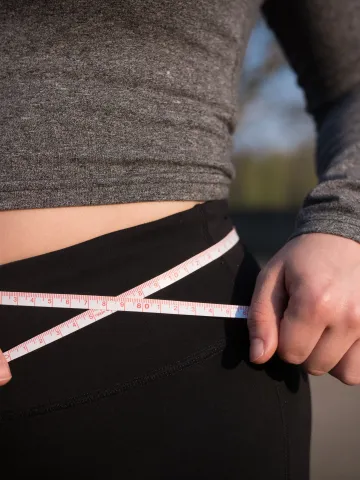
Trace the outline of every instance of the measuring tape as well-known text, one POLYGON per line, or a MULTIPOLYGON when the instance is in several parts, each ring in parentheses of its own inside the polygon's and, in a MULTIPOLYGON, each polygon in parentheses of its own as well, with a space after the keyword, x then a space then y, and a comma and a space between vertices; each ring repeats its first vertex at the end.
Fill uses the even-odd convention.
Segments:
POLYGON ((247 318, 248 310, 246 306, 153 299, 144 299, 148 296, 176 282, 215 260, 231 249, 240 240, 235 228, 233 228, 228 235, 216 244, 173 268, 115 297, 87 295, 19 292, 12 292, 0 291, 0 305, 15 306, 27 306, 53 308, 85 309, 88 310, 26 341, 4 353, 8 362, 27 354, 77 331, 117 311, 137 312, 148 313, 241 318, 247 318))

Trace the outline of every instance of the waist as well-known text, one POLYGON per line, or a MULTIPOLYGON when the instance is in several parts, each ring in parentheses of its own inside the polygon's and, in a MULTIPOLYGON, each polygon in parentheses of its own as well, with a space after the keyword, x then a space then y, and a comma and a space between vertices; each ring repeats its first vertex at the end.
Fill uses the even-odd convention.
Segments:
POLYGON ((51 252, 77 244, 105 234, 150 222, 187 210, 202 202, 196 201, 158 201, 108 205, 69 207, 17 210, 0 211, 0 265, 51 252))

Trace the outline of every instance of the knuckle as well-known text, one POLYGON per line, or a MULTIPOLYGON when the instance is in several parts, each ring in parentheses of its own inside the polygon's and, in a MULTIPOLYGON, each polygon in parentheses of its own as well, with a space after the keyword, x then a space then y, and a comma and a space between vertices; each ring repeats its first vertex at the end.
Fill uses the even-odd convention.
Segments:
POLYGON ((250 308, 249 311, 249 318, 252 322, 256 322, 258 324, 264 324, 268 322, 268 310, 267 305, 263 302, 256 300, 256 301, 252 303, 250 308))
POLYGON ((260 335, 264 335, 264 332, 268 331, 268 326, 267 322, 263 321, 259 321, 248 319, 247 325, 250 337, 255 337, 260 335))
POLYGON ((323 314, 327 314, 331 312, 332 310, 332 297, 331 292, 326 290, 321 290, 323 291, 314 292, 312 300, 312 305, 314 309, 317 313, 323 314))
POLYGON ((299 292, 296 298, 297 308, 311 317, 311 322, 314 324, 319 324, 321 325, 328 321, 333 316, 334 304, 333 295, 329 289, 316 287, 314 288, 307 288, 306 291, 299 292))
POLYGON ((347 314, 346 323, 348 328, 352 330, 358 330, 360 327, 360 304, 358 305, 353 305, 348 309, 347 314))
POLYGON ((281 359, 288 363, 289 363, 297 365, 301 364, 306 360, 307 356, 305 352, 303 351, 296 351, 279 347, 278 350, 278 354, 281 359))

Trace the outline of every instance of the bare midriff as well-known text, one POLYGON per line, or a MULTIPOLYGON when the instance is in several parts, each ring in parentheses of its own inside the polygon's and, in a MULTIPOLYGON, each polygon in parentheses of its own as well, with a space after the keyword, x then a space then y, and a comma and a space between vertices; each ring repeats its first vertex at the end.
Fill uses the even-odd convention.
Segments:
POLYGON ((84 206, 0 211, 0 265, 51 252, 77 244, 108 233, 154 221, 191 208, 200 203, 205 203, 200 201, 160 201, 158 202, 148 202, 108 205, 94 206, 84 206))

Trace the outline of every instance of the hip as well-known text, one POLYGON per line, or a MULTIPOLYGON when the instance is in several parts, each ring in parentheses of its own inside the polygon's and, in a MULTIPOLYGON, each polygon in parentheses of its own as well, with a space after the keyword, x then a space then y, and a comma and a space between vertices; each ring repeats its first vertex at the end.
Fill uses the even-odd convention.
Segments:
POLYGON ((201 202, 193 201, 156 201, 152 202, 146 202, 106 205, 86 206, 0 211, 0 265, 19 260, 28 258, 71 246, 111 232, 128 228, 160 219, 191 208, 201 202))
MULTIPOLYGON (((42 403, 42 392, 53 384, 53 398, 63 394, 68 387, 70 395, 82 394, 83 389, 104 388, 114 381, 121 381, 188 356, 208 345, 226 339, 227 330, 236 324, 246 338, 246 321, 242 319, 223 319, 219 318, 146 314, 131 312, 113 312, 111 315, 73 334, 11 363, 13 379, 2 398, 3 402, 0 408, 4 408, 4 400, 14 388, 26 389, 17 398, 25 399, 28 406, 42 403), (30 379, 33 387, 27 392, 30 379), (92 373, 98 369, 98 378, 92 373), (137 365, 133 372, 131 365, 137 365), (48 369, 49 361, 53 366, 48 369), (64 383, 64 375, 68 380, 64 383)), ((0 266, 0 291, 59 293, 116 296, 174 267, 222 240, 234 227, 229 216, 227 201, 209 202, 155 221, 113 232, 58 250, 0 266)), ((195 302, 249 305, 259 267, 240 241, 221 257, 160 291, 147 297, 195 302)), ((13 307, 1 305, 0 348, 5 351, 73 317, 80 312, 74 309, 13 307)), ((12 398, 10 408, 15 405, 12 398)))
MULTIPOLYGON (((196 478, 224 478, 237 478, 246 471, 246 478, 262 478, 264 473, 272 472, 274 478, 288 478, 289 469, 297 467, 298 471, 292 478, 307 479, 310 428, 309 419, 309 396, 307 379, 298 366, 287 365, 276 358, 262 366, 251 365, 248 358, 249 343, 246 321, 241 318, 196 317, 186 315, 148 314, 133 312, 115 312, 109 316, 71 335, 11 362, 13 378, 10 383, 0 390, 0 427, 4 441, 0 445, 5 457, 12 458, 12 451, 21 452, 22 463, 12 462, 12 469, 34 469, 45 479, 56 463, 60 479, 69 471, 77 471, 82 478, 115 478, 118 452, 126 478, 137 479, 150 474, 154 478, 196 478), (70 447, 60 466, 57 462, 57 453, 65 444, 70 447), (262 462, 253 462, 260 454, 262 462), (136 461, 140 451, 142 462, 136 461)), ((0 266, 0 290, 116 296, 164 272, 215 244, 226 236, 233 227, 227 204, 225 200, 208 202, 156 221, 114 232, 53 252, 0 266)), ((259 269, 255 260, 240 241, 221 257, 155 294, 156 299, 249 305, 259 269)), ((75 310, 2 306, 0 310, 0 347, 4 351, 39 333, 55 326, 76 314, 75 310)))

